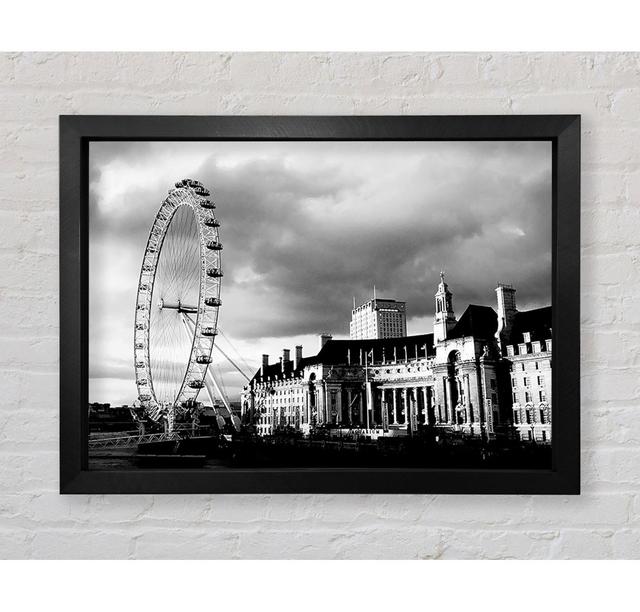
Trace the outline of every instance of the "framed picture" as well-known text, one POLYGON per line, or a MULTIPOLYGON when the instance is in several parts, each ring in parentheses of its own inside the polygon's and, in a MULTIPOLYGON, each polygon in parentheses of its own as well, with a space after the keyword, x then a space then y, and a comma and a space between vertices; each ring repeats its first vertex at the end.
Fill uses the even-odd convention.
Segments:
POLYGON ((580 116, 529 116, 298 117, 64 116, 60 118, 60 229, 61 493, 579 493, 579 310, 580 116))

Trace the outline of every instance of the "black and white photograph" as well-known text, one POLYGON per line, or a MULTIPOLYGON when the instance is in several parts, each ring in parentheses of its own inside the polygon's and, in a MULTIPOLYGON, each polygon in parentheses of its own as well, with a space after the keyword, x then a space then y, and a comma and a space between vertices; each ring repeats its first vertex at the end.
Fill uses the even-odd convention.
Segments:
POLYGON ((550 141, 91 141, 89 145, 89 372, 88 438, 89 470, 319 468, 550 469, 554 410, 552 394, 552 146, 550 141))

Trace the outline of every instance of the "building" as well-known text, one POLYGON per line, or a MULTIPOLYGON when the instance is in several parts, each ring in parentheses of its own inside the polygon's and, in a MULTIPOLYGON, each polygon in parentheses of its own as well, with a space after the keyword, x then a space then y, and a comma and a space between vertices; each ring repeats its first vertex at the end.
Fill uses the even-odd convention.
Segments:
POLYGON ((551 439, 552 347, 551 306, 519 313, 515 309, 515 296, 512 303, 509 294, 514 295, 516 291, 511 287, 502 285, 497 289, 500 300, 500 292, 507 294, 507 324, 503 332, 505 339, 500 342, 505 355, 505 361, 510 365, 510 379, 512 407, 512 422, 521 439, 545 442, 551 439))
POLYGON ((350 339, 375 339, 403 337, 407 335, 406 320, 406 303, 390 299, 379 299, 375 297, 356 308, 354 304, 350 326, 350 339))
POLYGON ((241 394, 243 420, 255 423, 259 435, 269 435, 278 429, 296 430, 307 434, 318 428, 340 431, 353 430, 370 437, 411 435, 424 428, 453 432, 466 436, 490 439, 500 435, 515 435, 524 441, 551 442, 551 307, 522 312, 516 311, 515 290, 506 284, 497 287, 497 312, 490 306, 469 305, 459 319, 454 315, 452 294, 442 275, 435 295, 433 333, 385 338, 360 338, 334 341, 329 334, 321 335, 318 353, 303 358, 301 346, 296 347, 294 358, 285 350, 277 363, 269 363, 268 355, 263 355, 262 366, 241 394))

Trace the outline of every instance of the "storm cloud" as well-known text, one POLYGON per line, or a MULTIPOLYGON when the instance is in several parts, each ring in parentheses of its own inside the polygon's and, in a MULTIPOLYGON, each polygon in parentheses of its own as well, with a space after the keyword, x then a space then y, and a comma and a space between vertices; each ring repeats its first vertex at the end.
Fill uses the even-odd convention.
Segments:
MULTIPOLYGON (((494 305, 496 282, 514 283, 520 309, 551 303, 551 146, 543 142, 395 142, 131 143, 103 142, 90 145, 90 378, 131 382, 130 397, 107 398, 104 383, 96 400, 131 401, 135 396, 132 357, 133 312, 139 268, 149 228, 162 199, 176 180, 187 176, 198 179, 211 189, 222 228, 224 278, 220 326, 251 367, 256 367, 263 351, 275 356, 284 348, 305 341, 305 355, 315 352, 312 337, 327 330, 338 337, 347 335, 353 297, 358 303, 370 298, 374 284, 378 296, 406 300, 409 333, 429 332, 439 271, 445 269, 458 315, 471 303, 494 305)), ((236 393, 243 381, 237 372, 228 371, 230 392, 236 393)))

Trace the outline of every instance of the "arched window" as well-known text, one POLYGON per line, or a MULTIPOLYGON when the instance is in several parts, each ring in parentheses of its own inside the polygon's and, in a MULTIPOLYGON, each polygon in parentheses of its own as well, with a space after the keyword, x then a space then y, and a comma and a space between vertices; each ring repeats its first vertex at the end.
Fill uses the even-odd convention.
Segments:
POLYGON ((548 407, 546 404, 541 404, 539 409, 540 421, 541 424, 547 424, 548 422, 546 415, 546 411, 548 407))

